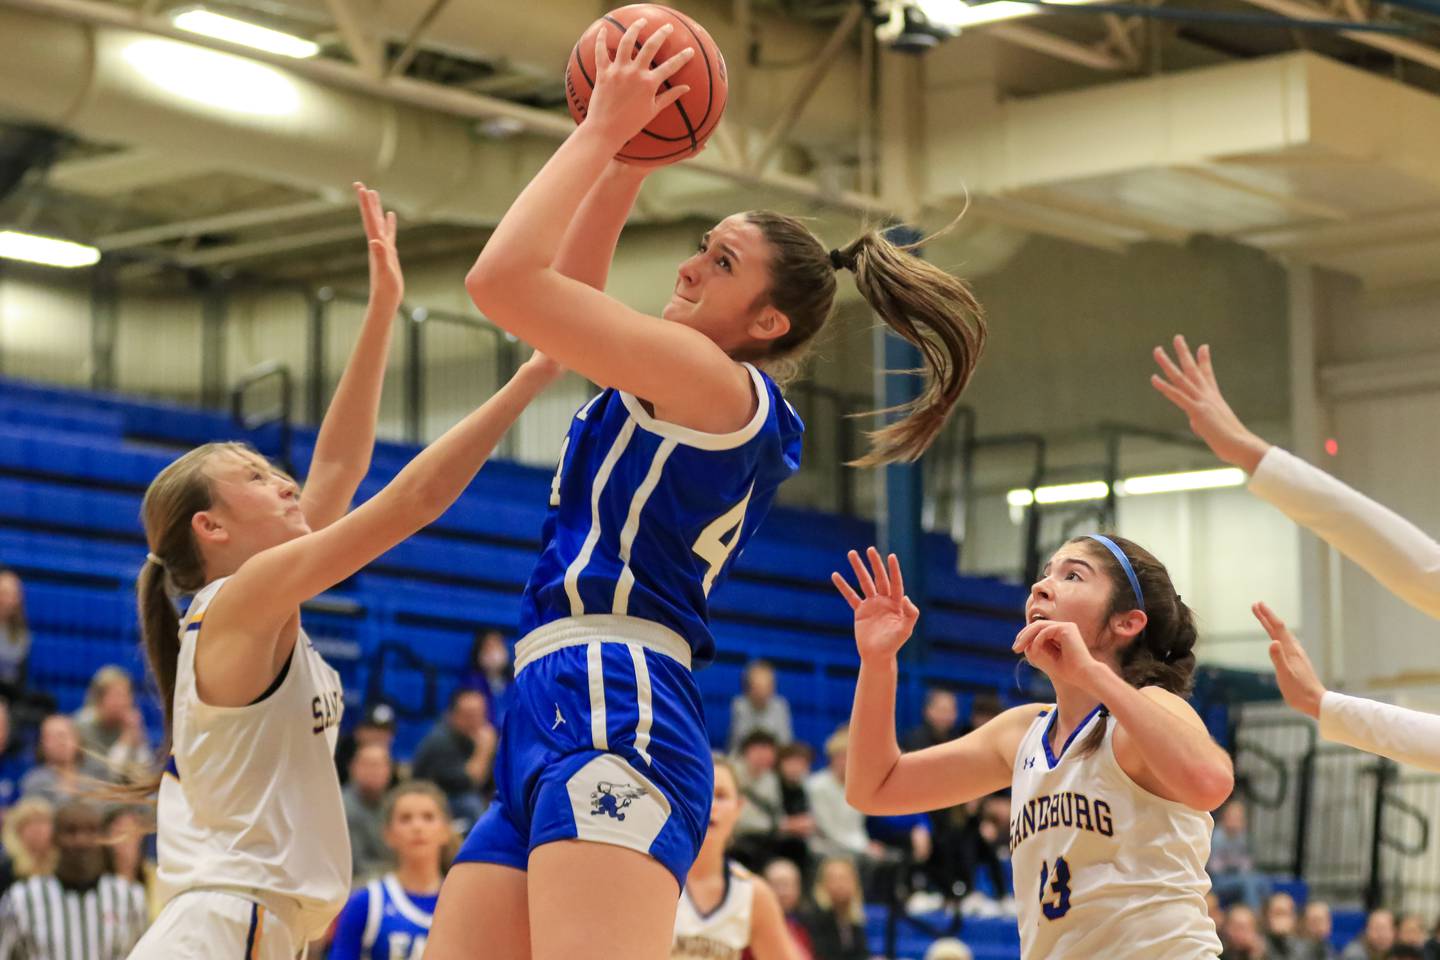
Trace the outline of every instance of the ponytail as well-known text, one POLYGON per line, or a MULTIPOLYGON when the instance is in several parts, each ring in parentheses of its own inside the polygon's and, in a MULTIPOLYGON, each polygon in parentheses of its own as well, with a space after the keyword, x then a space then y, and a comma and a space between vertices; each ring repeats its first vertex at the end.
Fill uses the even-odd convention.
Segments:
POLYGON ((835 273, 842 269, 853 271, 860 295, 888 326, 921 352, 926 387, 914 400, 879 413, 901 412, 902 418, 871 433, 871 451, 849 465, 859 467, 918 459, 935 439, 975 369, 988 335, 984 312, 967 283, 910 253, 939 234, 902 247, 888 241, 880 231, 869 231, 843 249, 828 251, 801 221, 770 211, 751 211, 743 217, 759 228, 771 249, 771 282, 764 299, 789 319, 790 329, 753 358, 782 383, 797 373, 809 345, 831 315, 837 287, 835 273))
POLYGON ((901 247, 873 230, 830 256, 832 263, 854 271, 857 288, 872 310, 892 329, 921 353, 926 384, 920 395, 906 403, 877 413, 902 412, 900 419, 871 433, 871 451, 851 465, 867 466, 918 459, 936 438, 973 373, 989 334, 983 309, 966 282, 908 252, 933 237, 901 247))

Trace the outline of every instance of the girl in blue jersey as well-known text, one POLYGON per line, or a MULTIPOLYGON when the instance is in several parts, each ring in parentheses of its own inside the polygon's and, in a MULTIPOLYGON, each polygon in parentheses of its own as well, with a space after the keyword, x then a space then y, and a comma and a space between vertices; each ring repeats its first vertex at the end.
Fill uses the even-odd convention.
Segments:
POLYGON ((762 521, 780 484, 798 468, 802 424, 763 367, 795 361, 832 312, 838 269, 854 271, 862 294, 885 321, 921 351, 927 370, 925 390, 899 421, 880 431, 864 464, 915 458, 931 443, 972 372, 986 333, 978 306, 965 284, 870 233, 829 253, 799 221, 770 212, 739 213, 716 225, 679 269, 671 299, 658 319, 632 310, 603 293, 613 249, 646 172, 612 161, 619 148, 687 88, 660 89, 694 50, 652 67, 668 26, 646 34, 642 20, 626 31, 614 56, 597 40, 598 74, 587 118, 514 202, 467 277, 468 292, 488 318, 606 389, 572 421, 554 483, 539 561, 524 594, 514 700, 506 717, 496 766, 497 800, 466 841, 443 891, 427 960, 468 958, 481 937, 491 960, 666 957, 679 893, 708 825, 713 772, 692 666, 713 659, 707 597, 762 521))
POLYGON ((356 891, 340 914, 328 960, 422 960, 441 883, 446 849, 453 839, 448 808, 443 792, 427 781, 414 781, 400 785, 387 796, 384 806, 385 843, 395 854, 396 868, 356 891))

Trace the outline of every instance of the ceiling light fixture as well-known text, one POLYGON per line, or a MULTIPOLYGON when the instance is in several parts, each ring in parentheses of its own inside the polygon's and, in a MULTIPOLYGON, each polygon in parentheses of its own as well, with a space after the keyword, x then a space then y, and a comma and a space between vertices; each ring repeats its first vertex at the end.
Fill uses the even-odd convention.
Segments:
POLYGON ((0 258, 4 258, 58 268, 76 268, 94 265, 100 260, 101 254, 97 248, 69 241, 14 231, 0 231, 0 258))
POLYGON ((182 30, 271 53, 299 59, 315 57, 321 48, 316 43, 276 30, 202 9, 190 9, 172 15, 172 23, 182 30))

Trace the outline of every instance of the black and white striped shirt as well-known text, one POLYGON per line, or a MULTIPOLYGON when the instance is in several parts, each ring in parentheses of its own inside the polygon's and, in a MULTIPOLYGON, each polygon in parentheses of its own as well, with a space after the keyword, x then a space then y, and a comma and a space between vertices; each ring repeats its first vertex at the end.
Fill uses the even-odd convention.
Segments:
POLYGON ((0 899, 0 960, 123 960, 148 925, 144 888, 137 883, 112 875, 106 875, 91 889, 83 891, 67 890, 54 876, 39 876, 16 882, 0 899))

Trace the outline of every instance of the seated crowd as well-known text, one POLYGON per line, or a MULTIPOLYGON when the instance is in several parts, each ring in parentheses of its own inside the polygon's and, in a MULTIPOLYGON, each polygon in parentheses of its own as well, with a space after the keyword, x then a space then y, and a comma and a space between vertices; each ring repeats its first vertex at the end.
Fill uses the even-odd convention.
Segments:
MULTIPOLYGON (((29 683, 23 586, 13 572, 0 573, 0 960, 82 956, 96 960, 120 960, 160 910, 153 860, 153 808, 126 787, 152 777, 158 760, 136 701, 134 678, 119 666, 104 666, 93 675, 82 708, 72 716, 55 711, 53 698, 29 683), (46 910, 61 903, 99 931, 99 938, 77 949, 64 926, 46 923, 46 910)), ((1009 879, 1009 799, 1003 792, 929 815, 867 818, 844 800, 848 735, 843 727, 827 737, 820 752, 794 736, 791 712, 769 663, 750 663, 731 708, 726 747, 734 758, 745 803, 732 845, 733 857, 773 886, 796 942, 810 960, 869 960, 864 899, 897 900, 915 914, 950 906, 966 916, 1014 916, 1009 879)), ((428 910, 459 841, 493 797, 492 766, 501 725, 514 688, 509 642, 501 633, 483 630, 475 640, 467 669, 446 710, 406 762, 395 756, 396 711, 384 702, 371 704, 342 738, 336 754, 352 848, 353 896, 326 942, 313 946, 311 957, 356 960, 375 883, 386 876, 428 910)), ((1236 798, 1218 812, 1211 863, 1211 909, 1225 946, 1224 960, 1440 960, 1440 928, 1380 908, 1370 913, 1361 936, 1337 953, 1331 945, 1331 908, 1317 899, 1299 906, 1257 869, 1250 854, 1245 806, 1236 798)), ((915 751, 947 742, 986 722, 1003 709, 995 694, 976 695, 964 724, 955 693, 935 688, 926 693, 922 723, 904 737, 903 748, 915 751)), ((939 940, 927 952, 927 960, 968 960, 971 952, 958 940, 939 940)))

